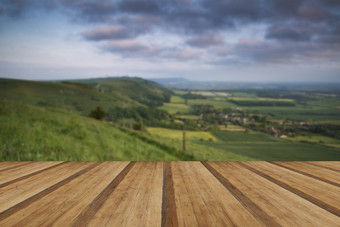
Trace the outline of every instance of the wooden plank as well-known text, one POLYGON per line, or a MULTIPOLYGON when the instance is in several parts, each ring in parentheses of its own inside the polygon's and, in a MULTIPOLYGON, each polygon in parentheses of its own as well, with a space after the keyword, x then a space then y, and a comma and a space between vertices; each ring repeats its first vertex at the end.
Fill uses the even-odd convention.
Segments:
POLYGON ((260 226, 264 223, 259 222, 211 173, 199 162, 177 162, 173 164, 175 193, 176 202, 180 226, 191 226, 190 224, 195 222, 200 226, 260 226))
POLYGON ((15 169, 11 169, 3 172, 0 178, 2 180, 7 182, 0 184, 0 188, 4 187, 9 185, 23 180, 33 176, 36 175, 43 173, 43 172, 56 167, 65 163, 66 162, 44 162, 42 163, 34 163, 34 165, 25 166, 21 166, 15 169))
POLYGON ((116 178, 114 178, 106 188, 86 207, 84 208, 82 212, 78 215, 73 224, 73 226, 83 226, 88 224, 89 222, 98 211, 105 202, 107 198, 111 195, 116 188, 135 164, 135 162, 130 162, 119 174, 116 178))
POLYGON ((52 186, 63 180, 68 177, 89 166, 94 164, 90 162, 69 162, 52 169, 50 169, 42 173, 23 180, 7 186, 0 188, 0 212, 3 212, 13 206, 31 197, 52 186))
POLYGON ((7 182, 12 181, 19 178, 37 171, 56 165, 61 163, 63 162, 56 162, 50 161, 52 162, 28 162, 22 163, 18 165, 14 165, 15 168, 10 168, 10 167, 4 170, 0 173, 0 185, 1 185, 7 182))
POLYGON ((240 164, 233 162, 223 162, 219 163, 208 163, 214 168, 233 185, 265 212, 276 221, 279 225, 290 226, 337 226, 340 222, 340 218, 333 214, 308 201, 293 193, 262 177, 241 166, 240 164))
POLYGON ((273 218, 271 217, 264 211, 259 207, 250 199, 246 196, 225 177, 220 173, 217 170, 213 165, 215 163, 202 162, 205 166, 221 183, 233 194, 236 199, 240 201, 243 205, 243 206, 249 210, 249 212, 253 214, 255 218, 267 226, 279 226, 273 218))
POLYGON ((305 175, 328 183, 336 186, 340 187, 340 173, 335 171, 316 166, 312 166, 303 162, 269 162, 271 163, 279 166, 305 175))
POLYGON ((328 211, 340 216, 340 188, 335 186, 298 173, 292 171, 287 169, 283 169, 277 166, 274 166, 266 162, 242 162, 241 164, 252 171, 269 180, 313 203, 328 211))
POLYGON ((162 209, 162 226, 168 227, 177 226, 178 226, 178 221, 177 219, 176 208, 174 190, 172 175, 171 166, 171 162, 166 162, 162 165, 164 165, 163 176, 163 188, 162 209))
POLYGON ((306 226, 340 226, 340 187, 337 186, 339 174, 337 169, 340 162, 273 162, 277 164, 265 162, 197 162, 69 162, 59 164, 63 162, 0 162, 0 226, 96 226, 100 225, 115 226, 251 226, 263 225, 306 226))
POLYGON ((16 168, 20 166, 26 165, 34 163, 35 162, 9 162, 5 161, 7 162, 0 162, 0 172, 7 170, 16 168))
POLYGON ((27 206, 1 222, 0 221, 0 226, 11 226, 15 225, 22 226, 70 226, 80 214, 106 187, 112 180, 116 178, 119 173, 127 166, 128 162, 103 162, 86 172, 70 182, 62 186, 56 190, 43 197, 39 200, 27 206))
POLYGON ((137 162, 135 165, 118 186, 114 192, 107 199, 101 208, 95 215, 89 223, 88 226, 97 226, 101 225, 114 226, 161 226, 162 199, 163 167, 163 163, 159 162, 137 162))
POLYGON ((306 163, 313 165, 314 165, 328 169, 335 171, 340 172, 340 162, 338 161, 308 161, 310 162, 303 162, 306 163))

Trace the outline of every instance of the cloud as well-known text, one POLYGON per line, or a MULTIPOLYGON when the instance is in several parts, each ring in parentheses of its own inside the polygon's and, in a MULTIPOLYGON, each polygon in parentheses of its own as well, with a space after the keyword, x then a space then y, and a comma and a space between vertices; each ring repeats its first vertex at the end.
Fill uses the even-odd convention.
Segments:
POLYGON ((280 24, 278 25, 274 25, 270 27, 267 31, 266 36, 267 39, 290 40, 295 41, 307 41, 311 40, 312 36, 311 32, 303 26, 291 25, 284 24, 280 24))
POLYGON ((326 61, 339 59, 340 41, 340 1, 336 0, 205 0, 88 0, 81 1, 73 0, 51 0, 46 3, 36 0, 5 0, 0 3, 0 18, 4 15, 14 18, 18 18, 35 10, 56 10, 69 16, 72 23, 76 22, 91 28, 78 33, 87 41, 96 41, 95 45, 106 52, 125 57, 148 59, 155 58, 173 59, 174 61, 193 60, 201 61, 208 58, 207 63, 216 62, 238 61, 244 63, 256 63, 279 62, 283 63, 296 62, 308 62, 312 59, 320 59, 326 61), (259 27, 261 35, 253 34, 251 30, 244 32, 249 27, 259 27), (168 41, 168 36, 175 37, 180 40, 176 42, 168 41), (157 40, 157 45, 151 42, 160 36, 161 40, 157 40), (229 33, 233 33, 234 37, 229 37, 229 33), (147 39, 142 36, 155 37, 147 39), (201 55, 206 57, 197 57, 201 55))
POLYGON ((92 41, 112 40, 117 39, 124 39, 129 38, 130 35, 128 31, 122 27, 120 26, 109 26, 105 27, 101 27, 89 30, 86 31, 82 33, 82 36, 86 39, 92 41))
POLYGON ((222 45, 224 43, 223 38, 223 37, 218 34, 212 33, 205 33, 207 34, 197 35, 188 39, 186 43, 190 45, 191 46, 201 48, 206 48, 210 46, 222 45))
POLYGON ((125 1, 121 1, 117 4, 119 5, 119 9, 123 12, 133 13, 150 14, 160 13, 160 5, 159 7, 160 2, 159 1, 145 0, 123 0, 125 1))

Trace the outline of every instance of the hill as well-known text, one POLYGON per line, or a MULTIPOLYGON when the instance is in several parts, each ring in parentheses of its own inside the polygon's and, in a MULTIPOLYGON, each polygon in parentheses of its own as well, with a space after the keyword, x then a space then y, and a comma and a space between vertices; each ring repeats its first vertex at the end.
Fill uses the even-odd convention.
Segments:
POLYGON ((170 98, 173 93, 171 89, 158 84, 155 82, 135 77, 113 77, 109 78, 100 78, 84 80, 80 80, 74 81, 80 83, 89 85, 96 88, 97 90, 114 98, 119 97, 123 97, 127 98, 136 102, 150 107, 161 106, 165 102, 169 102, 170 98))
POLYGON ((151 111, 150 107, 161 106, 165 101, 169 101, 172 93, 170 89, 164 87, 156 83, 138 78, 119 77, 119 78, 92 79, 88 80, 49 82, 16 80, 10 79, 0 79, 0 97, 10 101, 45 107, 54 107, 81 114, 86 116, 97 106, 102 107, 107 114, 107 118, 109 119, 123 115, 136 119, 141 118, 141 115, 147 115, 149 119, 158 118, 155 116, 164 116, 168 114, 164 111, 158 110, 151 111))
POLYGON ((183 154, 172 148, 153 140, 146 135, 141 135, 126 129, 121 129, 113 125, 65 111, 65 110, 48 107, 37 107, 29 105, 13 103, 0 99, 0 161, 19 161, 28 160, 32 161, 53 160, 78 161, 140 160, 156 161, 173 160, 192 160, 192 157, 183 154))

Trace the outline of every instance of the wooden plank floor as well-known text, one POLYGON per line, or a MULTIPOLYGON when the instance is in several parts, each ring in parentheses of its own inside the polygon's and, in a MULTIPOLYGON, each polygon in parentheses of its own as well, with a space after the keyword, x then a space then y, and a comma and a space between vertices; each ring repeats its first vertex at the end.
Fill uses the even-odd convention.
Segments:
POLYGON ((0 226, 236 226, 340 226, 340 162, 0 162, 0 226))

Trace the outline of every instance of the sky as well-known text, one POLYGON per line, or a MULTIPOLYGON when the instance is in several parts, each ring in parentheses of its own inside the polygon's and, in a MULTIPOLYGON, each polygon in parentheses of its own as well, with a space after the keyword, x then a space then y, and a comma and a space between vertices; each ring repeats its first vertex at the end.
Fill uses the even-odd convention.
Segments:
POLYGON ((158 78, 181 77, 192 80, 258 82, 340 82, 340 0, 85 0, 81 1, 75 0, 1 0, 0 5, 0 77, 40 80, 72 79, 117 76, 136 76, 146 78, 158 78))

